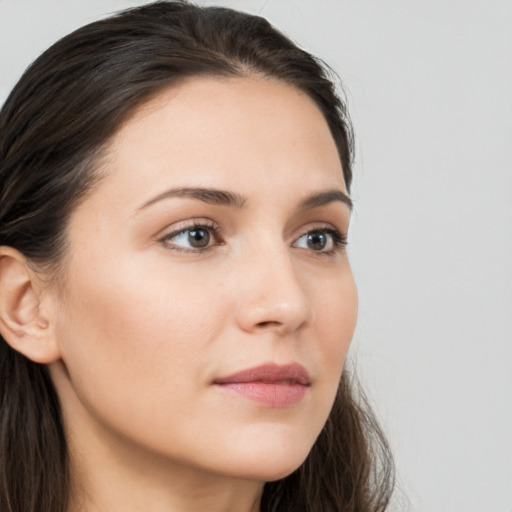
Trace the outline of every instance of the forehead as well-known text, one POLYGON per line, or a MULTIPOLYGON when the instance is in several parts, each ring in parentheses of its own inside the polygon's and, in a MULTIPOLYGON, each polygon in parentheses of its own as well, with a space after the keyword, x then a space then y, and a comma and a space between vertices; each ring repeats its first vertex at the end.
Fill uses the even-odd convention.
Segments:
POLYGON ((336 187, 345 190, 341 165, 335 144, 323 115, 310 97, 294 87, 279 81, 256 78, 192 78, 164 91, 137 110, 115 135, 107 151, 107 181, 117 181, 118 193, 130 194, 129 185, 135 195, 158 193, 164 186, 206 186, 235 188, 246 196, 261 186, 289 186, 290 179, 310 189, 336 187))

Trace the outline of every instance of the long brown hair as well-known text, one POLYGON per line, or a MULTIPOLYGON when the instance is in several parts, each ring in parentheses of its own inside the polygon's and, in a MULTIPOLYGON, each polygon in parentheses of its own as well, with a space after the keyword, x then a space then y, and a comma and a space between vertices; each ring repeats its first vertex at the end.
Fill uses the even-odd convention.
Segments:
MULTIPOLYGON (((133 9, 83 27, 57 42, 31 65, 19 81, 0 112, 0 245, 15 247, 35 264, 52 271, 56 279, 66 250, 66 222, 79 201, 96 181, 95 166, 101 151, 134 109, 164 89, 189 76, 262 76, 285 81, 309 95, 323 113, 338 149, 347 188, 351 185, 353 150, 352 131, 345 105, 338 97, 326 66, 293 43, 262 18, 223 8, 200 8, 183 0, 158 2, 133 9)), ((393 486, 393 471, 388 446, 362 394, 354 393, 349 374, 345 370, 331 415, 303 465, 288 477, 265 485, 262 512, 377 512, 386 510, 393 486)), ((68 457, 58 398, 45 366, 29 361, 0 338, 0 511, 5 512, 65 512, 68 506, 69 470, 68 457)))

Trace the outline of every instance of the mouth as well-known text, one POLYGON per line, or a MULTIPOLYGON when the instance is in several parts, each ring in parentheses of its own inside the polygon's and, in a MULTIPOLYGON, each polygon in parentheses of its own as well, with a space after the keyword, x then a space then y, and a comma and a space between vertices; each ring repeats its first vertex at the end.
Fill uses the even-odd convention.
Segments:
POLYGON ((257 403, 265 407, 274 408, 286 408, 298 404, 306 395, 311 384, 310 376, 304 367, 297 363, 282 365, 270 363, 241 371, 231 375, 214 380, 213 384, 224 390, 257 403))

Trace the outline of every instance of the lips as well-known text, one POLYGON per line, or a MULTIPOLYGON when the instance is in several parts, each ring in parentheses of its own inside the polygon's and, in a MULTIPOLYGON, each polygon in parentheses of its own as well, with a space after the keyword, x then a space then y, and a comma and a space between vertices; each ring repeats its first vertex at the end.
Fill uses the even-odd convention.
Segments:
POLYGON ((282 365, 271 363, 241 371, 234 374, 216 379, 213 384, 222 389, 253 401, 261 405, 272 408, 283 408, 290 407, 301 401, 311 384, 310 376, 304 367, 297 363, 282 365))

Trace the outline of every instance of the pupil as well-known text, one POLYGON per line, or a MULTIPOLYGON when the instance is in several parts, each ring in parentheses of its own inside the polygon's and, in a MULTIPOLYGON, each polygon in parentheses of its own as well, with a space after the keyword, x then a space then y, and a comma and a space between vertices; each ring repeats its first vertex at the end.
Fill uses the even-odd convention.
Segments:
POLYGON ((188 236, 189 242, 192 247, 199 248, 206 247, 209 243, 210 239, 210 235, 208 231, 203 229, 190 230, 188 236))
POLYGON ((307 240, 307 244, 310 249, 317 250, 321 250, 325 248, 327 243, 327 238, 325 234, 323 233, 317 233, 313 234, 309 234, 307 240))

